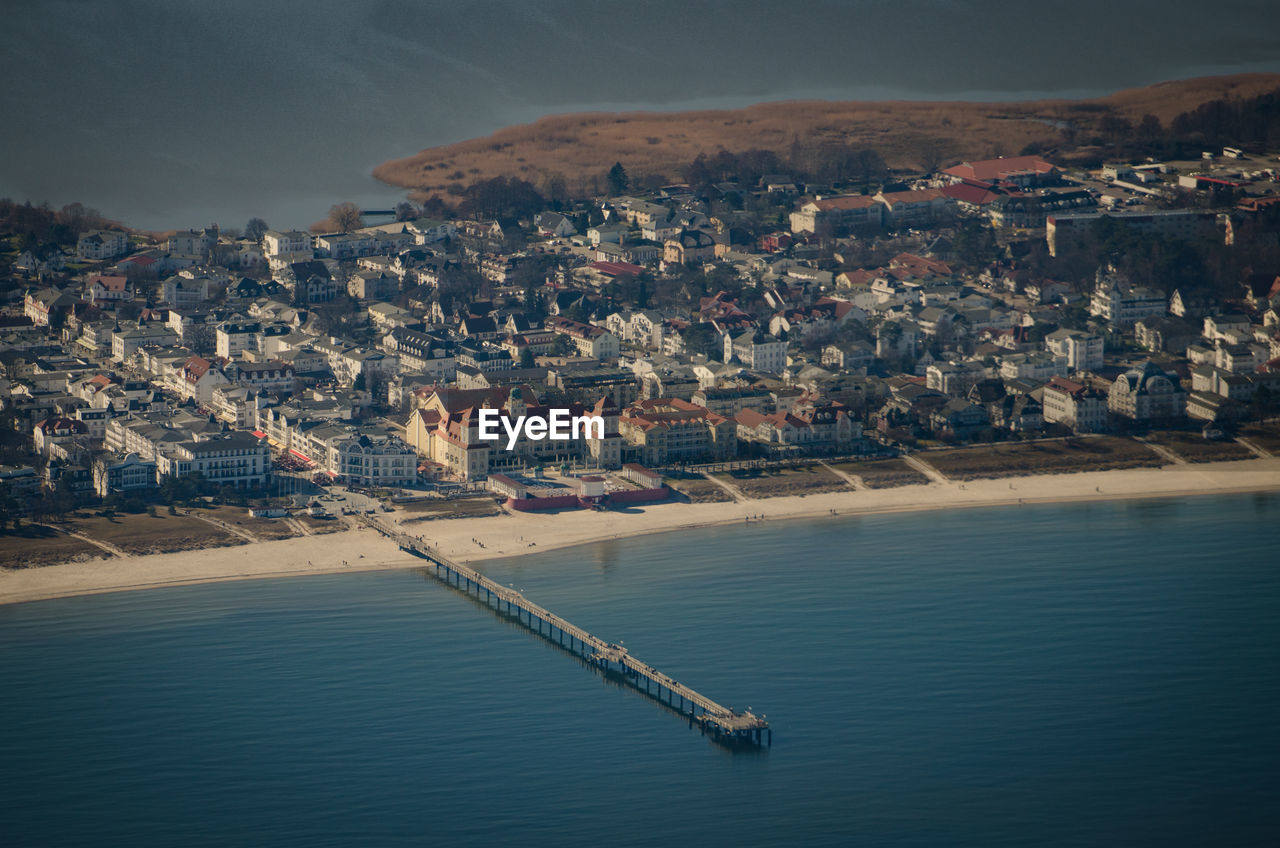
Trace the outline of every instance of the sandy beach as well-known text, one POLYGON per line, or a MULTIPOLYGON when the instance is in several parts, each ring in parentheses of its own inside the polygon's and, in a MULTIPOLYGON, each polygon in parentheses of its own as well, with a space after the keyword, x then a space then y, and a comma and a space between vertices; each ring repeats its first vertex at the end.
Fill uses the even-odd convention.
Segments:
MULTIPOLYGON (((1280 491, 1280 458, 1169 467, 938 483, 881 489, 705 504, 668 503, 601 512, 577 510, 546 514, 516 512, 491 517, 409 522, 400 525, 405 532, 424 538, 444 554, 461 561, 472 562, 634 536, 708 526, 883 513, 1028 504, 1280 491)), ((107 558, 35 568, 0 571, 0 605, 71 596, 223 581, 415 567, 420 563, 373 530, 362 529, 233 547, 144 556, 107 558)), ((385 518, 400 520, 412 517, 398 512, 385 518)))

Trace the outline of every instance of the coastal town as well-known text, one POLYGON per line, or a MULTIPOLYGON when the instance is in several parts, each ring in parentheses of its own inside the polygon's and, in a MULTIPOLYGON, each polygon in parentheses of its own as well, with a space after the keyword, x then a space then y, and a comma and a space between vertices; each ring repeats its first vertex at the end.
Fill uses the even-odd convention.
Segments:
POLYGON ((952 163, 919 173, 894 172, 867 158, 822 180, 742 156, 699 162, 682 184, 632 179, 618 162, 599 196, 573 200, 505 176, 471 186, 452 207, 431 196, 381 211, 340 204, 312 231, 272 229, 258 218, 239 231, 212 225, 153 234, 129 230, 75 204, 57 211, 4 201, 3 312, 0 316, 0 522, 13 568, 93 553, 142 553, 326 533, 379 511, 414 520, 585 509, 606 510, 659 502, 728 503, 1044 474, 1272 459, 1280 444, 1280 162, 1275 153, 1223 146, 1190 159, 1129 161, 1083 169, 1038 153, 952 163), (604 423, 574 439, 546 439, 528 427, 496 442, 481 435, 484 420, 519 421, 562 413, 604 423), (128 515, 165 526, 150 534, 128 515))

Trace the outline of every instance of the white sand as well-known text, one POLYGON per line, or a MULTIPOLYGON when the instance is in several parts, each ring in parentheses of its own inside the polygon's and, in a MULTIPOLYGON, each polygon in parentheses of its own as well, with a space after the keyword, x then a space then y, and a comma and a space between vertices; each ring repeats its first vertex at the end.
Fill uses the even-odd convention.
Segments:
MULTIPOLYGON (((856 491, 711 504, 664 503, 603 512, 575 510, 551 514, 515 513, 491 517, 409 522, 401 528, 414 536, 420 535, 448 557, 470 562, 617 538, 703 526, 739 524, 760 515, 762 521, 847 515, 967 507, 1272 491, 1280 491, 1280 458, 1237 462, 1169 466, 1162 468, 1052 475, 908 486, 884 490, 856 491)), ((0 572, 0 604, 77 595, 228 580, 409 567, 421 564, 372 530, 353 530, 238 547, 91 561, 0 572)), ((412 517, 398 512, 397 520, 412 517)))

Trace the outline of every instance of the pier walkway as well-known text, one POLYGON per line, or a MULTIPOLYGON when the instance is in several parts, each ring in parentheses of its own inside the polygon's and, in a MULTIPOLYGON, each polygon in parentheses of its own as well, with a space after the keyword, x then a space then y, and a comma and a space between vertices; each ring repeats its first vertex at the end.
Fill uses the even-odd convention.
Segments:
POLYGON ((428 561, 430 569, 438 579, 479 600, 497 612, 514 618, 521 624, 561 648, 580 657, 607 676, 620 680, 683 715, 723 743, 766 746, 771 744, 771 729, 764 719, 749 712, 738 712, 721 705, 634 657, 621 645, 606 642, 525 598, 519 591, 501 585, 466 566, 451 561, 417 538, 397 531, 373 519, 365 518, 364 523, 396 542, 400 548, 428 561))

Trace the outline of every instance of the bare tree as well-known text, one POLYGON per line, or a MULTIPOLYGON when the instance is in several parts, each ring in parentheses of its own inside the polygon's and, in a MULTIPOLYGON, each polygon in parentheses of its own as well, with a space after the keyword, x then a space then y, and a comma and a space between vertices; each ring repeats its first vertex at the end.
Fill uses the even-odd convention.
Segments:
POLYGON ((395 217, 397 222, 410 221, 418 217, 420 211, 413 204, 407 201, 402 201, 395 206, 395 217))
POLYGON ((360 227, 362 223, 361 211, 358 205, 348 201, 333 205, 329 211, 328 221, 340 232, 350 232, 360 227))
POLYGON ((214 352, 216 345, 216 336, 214 328, 207 324, 194 324, 185 330, 183 337, 184 343, 197 355, 204 356, 214 352))
POLYGON ((266 221, 258 217, 254 217, 249 220, 244 229, 244 236, 249 239, 255 241, 260 241, 262 237, 269 227, 266 221))
POLYGON ((58 214, 58 221, 66 225, 76 236, 88 230, 105 226, 107 222, 98 210, 86 207, 77 201, 62 207, 58 214))
POLYGON ((930 174, 937 172, 942 164, 944 154, 942 142, 935 138, 930 138, 922 145, 920 153, 921 157, 921 165, 924 172, 930 174))

